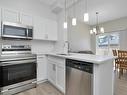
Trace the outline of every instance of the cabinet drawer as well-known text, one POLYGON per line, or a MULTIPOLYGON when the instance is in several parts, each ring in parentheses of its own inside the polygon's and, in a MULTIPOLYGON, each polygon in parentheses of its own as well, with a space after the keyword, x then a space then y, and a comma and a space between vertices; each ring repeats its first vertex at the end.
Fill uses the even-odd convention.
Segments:
POLYGON ((56 65, 65 66, 65 59, 63 58, 51 56, 48 56, 48 60, 54 62, 56 65))

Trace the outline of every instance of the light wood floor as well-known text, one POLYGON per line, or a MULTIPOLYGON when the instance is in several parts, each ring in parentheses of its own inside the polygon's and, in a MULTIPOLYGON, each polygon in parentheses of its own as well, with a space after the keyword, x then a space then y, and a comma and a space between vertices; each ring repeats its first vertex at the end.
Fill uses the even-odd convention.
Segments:
MULTIPOLYGON (((42 84, 41 83, 38 87, 37 85, 37 88, 34 88, 18 94, 16 95, 64 95, 60 92, 54 87, 50 84, 51 83, 46 82, 42 84)), ((115 89, 115 94, 113 95, 127 95, 127 72, 123 74, 125 75, 121 77, 121 79, 118 78, 118 73, 116 73, 116 75, 114 79, 115 79, 115 87, 114 91, 115 89)))
POLYGON ((127 95, 127 72, 124 72, 124 74, 121 78, 120 80, 118 77, 118 72, 116 72, 115 81, 115 95, 127 95))
POLYGON ((64 95, 53 86, 49 83, 48 82, 44 82, 46 83, 41 84, 38 86, 36 87, 38 88, 34 88, 18 94, 16 95, 64 95))

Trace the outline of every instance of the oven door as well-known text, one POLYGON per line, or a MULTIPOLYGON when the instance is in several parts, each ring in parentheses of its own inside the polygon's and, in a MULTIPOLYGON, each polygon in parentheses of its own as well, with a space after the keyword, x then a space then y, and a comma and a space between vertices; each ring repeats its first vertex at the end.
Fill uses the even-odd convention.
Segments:
POLYGON ((16 61, 2 62, 0 68, 0 87, 2 87, 14 84, 25 81, 33 79, 36 79, 36 60, 29 59, 31 60, 24 60, 16 61))

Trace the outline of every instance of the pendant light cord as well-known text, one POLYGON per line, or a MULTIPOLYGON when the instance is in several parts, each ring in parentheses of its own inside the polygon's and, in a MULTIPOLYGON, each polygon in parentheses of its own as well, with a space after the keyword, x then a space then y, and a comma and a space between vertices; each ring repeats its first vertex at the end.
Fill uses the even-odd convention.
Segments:
POLYGON ((96 21, 97 27, 99 25, 98 16, 98 14, 100 13, 96 12, 96 19, 97 23, 96 21))
POLYGON ((75 9, 76 5, 75 0, 73 0, 73 4, 74 6, 73 10, 74 14, 74 18, 76 18, 76 11, 75 13, 76 9, 76 7, 75 9))
POLYGON ((85 8, 86 12, 85 10, 86 14, 88 10, 87 9, 87 2, 88 4, 87 0, 85 0, 85 8))
POLYGON ((65 21, 67 21, 67 0, 65 0, 65 21))

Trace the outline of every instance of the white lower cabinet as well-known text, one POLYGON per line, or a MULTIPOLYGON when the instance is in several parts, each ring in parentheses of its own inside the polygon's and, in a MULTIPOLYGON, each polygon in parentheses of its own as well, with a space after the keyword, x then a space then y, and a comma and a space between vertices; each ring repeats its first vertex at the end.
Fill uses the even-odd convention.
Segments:
POLYGON ((65 93, 65 59, 57 57, 48 56, 48 80, 62 92, 65 93))
POLYGON ((48 79, 54 86, 56 83, 56 64, 51 61, 48 61, 48 79))
POLYGON ((65 92, 65 68, 61 66, 57 66, 56 69, 57 70, 56 74, 57 72, 56 76, 57 74, 56 79, 56 84, 59 89, 63 92, 65 92))
POLYGON ((45 81, 47 78, 47 67, 46 56, 44 55, 37 55, 37 80, 38 82, 45 81))

